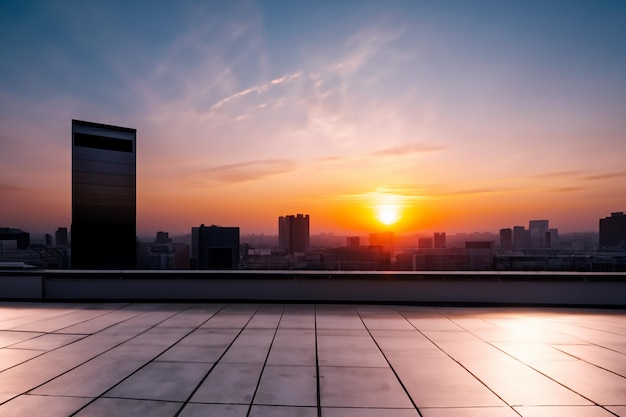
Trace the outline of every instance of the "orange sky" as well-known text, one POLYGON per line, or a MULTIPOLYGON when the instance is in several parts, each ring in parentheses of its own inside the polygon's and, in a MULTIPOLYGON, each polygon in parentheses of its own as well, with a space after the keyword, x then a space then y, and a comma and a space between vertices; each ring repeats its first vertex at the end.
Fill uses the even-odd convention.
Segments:
POLYGON ((0 225, 41 233, 71 224, 71 118, 137 128, 137 186, 138 234, 147 235, 162 229, 178 235, 201 223, 241 227, 242 233, 277 233, 277 216, 302 212, 311 215, 311 231, 356 234, 391 229, 399 233, 496 231, 543 218, 562 231, 597 231, 598 219, 626 209, 626 29, 626 7, 618 1, 599 8, 586 2, 572 2, 566 9, 536 1, 516 4, 429 5, 412 2, 290 5, 259 1, 209 5, 165 5, 146 21, 140 6, 40 3, 37 7, 5 6, 0 15, 0 37, 14 40, 0 45, 0 54, 12 60, 0 72, 0 225), (402 218, 391 227, 375 219, 380 205, 396 205, 402 218), (103 19, 82 20, 81 16, 107 16, 103 19))

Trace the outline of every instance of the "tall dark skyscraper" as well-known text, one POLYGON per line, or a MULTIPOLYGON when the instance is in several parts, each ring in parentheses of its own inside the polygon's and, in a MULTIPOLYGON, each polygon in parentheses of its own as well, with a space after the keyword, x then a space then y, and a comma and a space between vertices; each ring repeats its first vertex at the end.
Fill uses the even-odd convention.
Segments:
POLYGON ((136 267, 136 130, 132 129, 76 120, 72 120, 72 210, 71 245, 72 267, 83 269, 131 269, 136 267))
POLYGON ((292 215, 282 216, 278 218, 279 234, 279 246, 280 250, 288 254, 305 253, 309 251, 310 244, 309 221, 309 215, 296 214, 298 215, 292 215))

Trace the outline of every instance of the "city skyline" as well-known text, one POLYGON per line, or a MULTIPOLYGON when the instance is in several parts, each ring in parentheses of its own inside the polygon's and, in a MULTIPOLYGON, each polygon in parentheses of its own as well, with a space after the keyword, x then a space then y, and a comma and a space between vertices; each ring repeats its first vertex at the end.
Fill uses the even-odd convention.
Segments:
POLYGON ((0 7, 0 34, 7 40, 0 48, 7 65, 0 69, 0 225, 41 233, 71 226, 71 119, 77 119, 137 128, 137 233, 146 236, 162 229, 178 235, 201 223, 240 227, 243 233, 276 233, 275 219, 284 213, 310 213, 312 233, 334 232, 352 235, 389 230, 399 233, 496 231, 546 218, 561 232, 598 231, 598 220, 626 208, 624 156, 626 152, 626 50, 626 3, 569 2, 509 4, 487 2, 449 4, 352 2, 305 5, 259 2, 162 4, 149 19, 142 18, 146 5, 34 3, 7 2, 0 7))

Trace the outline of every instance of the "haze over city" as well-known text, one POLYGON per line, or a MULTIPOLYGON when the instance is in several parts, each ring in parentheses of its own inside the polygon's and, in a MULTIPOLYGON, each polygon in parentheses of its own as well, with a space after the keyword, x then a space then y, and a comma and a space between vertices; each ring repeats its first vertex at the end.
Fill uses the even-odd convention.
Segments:
POLYGON ((503 3, 492 1, 466 2, 278 2, 79 2, 7 1, 0 6, 0 53, 5 64, 0 67, 0 212, 1 224, 45 233, 71 223, 71 119, 88 120, 137 129, 137 233, 145 236, 161 229, 183 234, 201 223, 240 227, 242 233, 277 233, 276 217, 294 212, 311 214, 311 233, 334 232, 353 234, 390 230, 398 233, 494 231, 536 219, 547 219, 562 232, 598 230, 598 219, 626 208, 626 48, 626 3, 619 1, 591 2, 573 1, 503 3))

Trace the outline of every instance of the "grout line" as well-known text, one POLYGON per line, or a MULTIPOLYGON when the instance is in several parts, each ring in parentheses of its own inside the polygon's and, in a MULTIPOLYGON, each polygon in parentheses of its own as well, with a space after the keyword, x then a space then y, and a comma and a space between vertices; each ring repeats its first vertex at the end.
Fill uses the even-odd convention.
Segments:
POLYGON ((282 308, 279 320, 275 327, 273 336, 268 349, 261 371, 258 378, 257 383, 248 408, 246 416, 249 417, 256 397, 265 368, 274 342, 276 337, 277 332, 283 317, 285 309, 285 305, 282 305, 282 308))
MULTIPOLYGON (((82 407, 71 414, 70 417, 75 415, 111 390, 154 361, 154 359, 161 355, 163 351, 153 358, 145 362, 144 364, 128 375, 107 389, 102 393, 90 401, 82 407)), ((179 314, 189 309, 191 307, 187 307, 165 318, 144 331, 102 353, 103 354, 110 351, 135 338, 157 327, 162 323, 179 314)), ((194 331, 199 327, 196 327, 173 343, 167 350, 194 331)), ((222 307, 203 322, 204 323, 224 308, 222 307)), ((128 319, 129 320, 144 313, 140 313, 128 319)))
POLYGON ((391 370, 401 386, 411 403, 418 414, 421 417, 423 416, 414 400, 408 391, 408 390, 402 381, 400 377, 390 362, 387 356, 382 349, 372 334, 370 330, 367 326, 362 316, 358 310, 357 306, 353 306, 355 311, 369 335, 375 344, 384 358, 390 370, 391 370))
POLYGON ((315 351, 315 361, 316 379, 317 401, 317 416, 321 417, 321 395, 320 372, 319 362, 318 339, 317 316, 317 304, 314 304, 313 312, 314 318, 314 329, 315 351))
MULTIPOLYGON (((178 417, 182 411, 191 400, 195 394, 199 389, 208 377, 215 367, 226 354, 250 322, 260 307, 258 305, 254 312, 242 327, 233 339, 219 357, 212 365, 203 377, 189 395, 186 400, 182 402, 181 406, 177 412, 175 413, 173 417, 178 417)), ((217 314, 216 312, 208 319, 195 329, 198 329, 205 323, 217 314)), ((225 311, 229 305, 224 305, 218 312, 225 311)))

